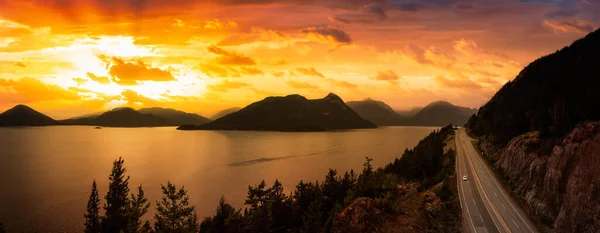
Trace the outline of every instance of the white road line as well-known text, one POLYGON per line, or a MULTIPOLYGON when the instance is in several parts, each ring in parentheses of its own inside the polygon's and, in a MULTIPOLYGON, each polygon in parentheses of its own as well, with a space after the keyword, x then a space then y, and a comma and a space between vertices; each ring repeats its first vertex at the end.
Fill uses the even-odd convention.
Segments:
POLYGON ((517 223, 513 218, 512 220, 517 227, 518 228, 520 229, 519 224, 517 224, 517 223))
MULTIPOLYGON (((516 212, 517 217, 523 222, 530 232, 536 232, 531 227, 529 223, 522 215, 522 211, 520 211, 513 205, 512 200, 507 195, 501 187, 502 187, 500 184, 491 173, 490 169, 487 169, 487 166, 486 169, 484 169, 487 174, 491 175, 493 181, 491 182, 495 183, 496 187, 498 188, 505 200, 507 200, 513 211, 516 212)), ((483 160, 479 154, 480 153, 477 153, 473 147, 474 146, 470 146, 469 149, 475 153, 478 161, 482 162, 483 160)))
MULTIPOLYGON (((466 211, 467 211, 468 219, 473 230, 472 232, 474 233, 478 232, 477 231, 472 219, 471 218, 470 211, 468 205, 465 201, 462 201, 462 203, 464 203, 466 211)), ((462 182, 461 181, 459 187, 460 189, 462 194, 463 194, 461 198, 459 195, 459 200, 461 200, 465 198, 466 197, 464 193, 464 187, 462 182)), ((455 140, 455 142, 457 149, 457 155, 459 154, 458 152, 459 148, 457 144, 459 140, 455 140)), ((463 164, 459 162, 461 161, 460 156, 458 156, 457 163, 458 163, 460 168, 460 164, 461 165, 463 164)), ((459 136, 457 135, 455 135, 455 138, 459 136)), ((458 176, 457 178, 459 178, 458 176)), ((466 175, 466 172, 465 173, 466 175)))
POLYGON ((502 207, 506 210, 506 205, 505 207, 504 203, 502 203, 502 207))

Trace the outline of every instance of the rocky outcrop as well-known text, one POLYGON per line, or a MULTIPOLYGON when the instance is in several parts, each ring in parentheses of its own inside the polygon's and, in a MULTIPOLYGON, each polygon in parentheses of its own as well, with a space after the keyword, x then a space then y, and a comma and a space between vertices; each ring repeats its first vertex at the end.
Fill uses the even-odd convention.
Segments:
POLYGON ((489 143, 482 142, 480 146, 486 156, 495 161, 494 166, 508 181, 512 187, 514 192, 519 195, 543 222, 551 225, 558 232, 600 232, 600 122, 589 122, 578 125, 560 142, 555 146, 549 155, 540 155, 537 150, 543 142, 539 132, 529 132, 514 138, 502 149, 496 149, 489 143))
POLYGON ((378 226, 379 221, 382 211, 375 207, 374 199, 363 197, 357 199, 351 204, 342 211, 334 220, 332 232, 337 233, 360 232, 374 232, 378 226))

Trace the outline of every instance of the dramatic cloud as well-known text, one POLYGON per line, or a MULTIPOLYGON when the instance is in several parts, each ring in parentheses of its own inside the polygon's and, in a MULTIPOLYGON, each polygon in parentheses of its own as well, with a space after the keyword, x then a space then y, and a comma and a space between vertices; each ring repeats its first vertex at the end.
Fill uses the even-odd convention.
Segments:
POLYGON ((76 85, 81 85, 87 83, 88 81, 87 79, 79 78, 73 78, 73 82, 74 81, 78 84, 76 85))
POLYGON ((222 67, 217 65, 213 65, 201 63, 197 67, 199 70, 208 76, 212 78, 216 78, 237 77, 241 77, 241 75, 239 71, 232 67, 222 67))
POLYGON ((232 81, 224 80, 220 83, 211 85, 207 85, 207 88, 212 91, 219 92, 227 92, 231 89, 236 89, 244 87, 248 87, 251 86, 250 84, 242 82, 232 81))
POLYGON ((409 58, 413 60, 418 63, 428 65, 432 65, 439 68, 449 68, 453 66, 456 62, 456 58, 451 55, 445 53, 439 48, 432 46, 427 49, 425 49, 417 45, 409 44, 405 50, 405 55, 409 58))
POLYGON ((251 75, 263 75, 265 74, 264 71, 261 70, 256 68, 242 67, 241 66, 240 71, 242 74, 251 75))
POLYGON ((206 49, 213 54, 216 54, 222 56, 218 58, 217 57, 216 61, 218 64, 227 65, 255 65, 256 61, 255 60, 240 53, 232 52, 227 51, 218 47, 214 45, 212 45, 206 49))
POLYGON ((291 38, 283 33, 278 31, 265 29, 264 28, 252 27, 251 31, 250 33, 234 35, 226 38, 220 41, 216 46, 236 46, 255 43, 261 43, 266 44, 269 46, 281 47, 290 45, 291 41, 291 38))
POLYGON ((88 72, 87 74, 86 72, 86 76, 93 81, 97 82, 101 84, 110 84, 110 79, 108 77, 104 76, 97 76, 92 73, 88 72))
POLYGON ((475 89, 480 89, 481 87, 480 85, 476 83, 469 79, 456 79, 452 80, 447 78, 443 76, 436 76, 435 79, 436 82, 443 87, 458 89, 468 89, 472 90, 475 89))
POLYGON ((559 21, 553 20, 544 20, 543 25, 556 31, 564 32, 587 33, 588 33, 594 30, 597 26, 590 22, 586 20, 563 20, 559 21))
POLYGON ((19 67, 23 67, 23 68, 27 66, 22 62, 17 62, 16 61, 15 66, 19 67))
POLYGON ((271 73, 272 75, 279 78, 284 77, 286 73, 284 72, 279 71, 275 71, 271 73))
POLYGON ((358 85, 350 83, 346 81, 339 80, 333 79, 329 79, 326 81, 328 81, 335 86, 343 87, 351 89, 357 88, 358 86, 358 85))
MULTIPOLYGON (((116 57, 109 57, 101 55, 98 57, 103 60, 108 68, 108 72, 115 83, 122 85, 137 85, 141 81, 155 81, 157 82, 174 81, 175 79, 170 71, 152 67, 140 60, 136 62, 127 62, 120 58, 116 57)), ((89 78, 95 81, 106 84, 108 84, 103 77, 97 77, 88 75, 89 78)))
POLYGON ((325 76, 321 73, 317 71, 314 67, 309 67, 311 68, 297 68, 296 70, 301 74, 309 76, 312 76, 325 78, 325 76))
POLYGON ((0 79, 0 86, 9 91, 6 93, 1 93, 3 97, 0 99, 0 103, 5 103, 7 102, 12 104, 17 103, 28 103, 52 100, 79 100, 80 96, 56 85, 43 83, 41 80, 34 78, 27 77, 16 80, 12 80, 0 79))
POLYGON ((330 21, 335 22, 348 24, 351 23, 374 23, 382 21, 388 18, 385 10, 382 6, 375 4, 370 4, 365 6, 358 9, 358 12, 349 13, 345 14, 337 15, 329 18, 330 21))
POLYGON ((471 40, 461 39, 455 41, 453 46, 455 50, 463 54, 468 56, 483 55, 489 55, 508 60, 511 59, 509 56, 503 53, 491 51, 478 47, 476 43, 471 40))
POLYGON ((400 78, 396 73, 391 70, 386 70, 382 71, 378 71, 376 75, 376 76, 370 78, 374 80, 385 81, 398 81, 400 78))
POLYGON ((310 84, 306 82, 302 82, 291 80, 290 80, 286 83, 291 87, 297 89, 309 89, 318 90, 319 88, 318 86, 310 84))
POLYGON ((132 90, 128 89, 125 89, 121 94, 128 102, 129 104, 127 105, 131 106, 137 104, 142 105, 147 107, 154 106, 158 106, 162 104, 162 102, 157 100, 146 97, 132 90))
POLYGON ((300 30, 301 32, 318 41, 325 43, 329 43, 333 44, 337 46, 348 45, 354 41, 352 39, 347 33, 340 29, 332 26, 315 26, 306 28, 300 30))

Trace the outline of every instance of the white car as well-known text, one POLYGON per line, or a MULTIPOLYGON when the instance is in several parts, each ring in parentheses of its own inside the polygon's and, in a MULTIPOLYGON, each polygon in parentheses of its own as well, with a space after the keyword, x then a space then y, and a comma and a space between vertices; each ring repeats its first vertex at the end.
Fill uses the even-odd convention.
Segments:
POLYGON ((463 176, 463 181, 467 181, 467 176, 463 176))

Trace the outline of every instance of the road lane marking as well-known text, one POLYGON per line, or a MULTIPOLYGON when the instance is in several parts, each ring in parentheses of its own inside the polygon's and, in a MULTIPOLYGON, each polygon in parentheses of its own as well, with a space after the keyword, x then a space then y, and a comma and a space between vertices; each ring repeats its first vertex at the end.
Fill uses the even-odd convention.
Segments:
MULTIPOLYGON (((468 162, 467 162, 471 168, 473 172, 473 178, 480 188, 478 188, 483 195, 480 196, 487 201, 488 205, 485 205, 485 201, 483 205, 487 208, 489 205, 489 207, 500 222, 505 232, 511 232, 510 230, 504 221, 503 217, 500 215, 494 204, 489 197, 478 175, 473 162, 467 152, 467 158, 468 162)), ((466 152, 466 140, 462 140, 461 146, 466 152)), ((495 220, 495 227, 500 231, 498 225, 495 220)), ((494 220, 494 218, 491 219, 494 220)))
MULTIPOLYGON (((536 232, 531 227, 529 223, 523 216, 521 211, 520 211, 513 205, 512 201, 513 200, 508 198, 498 181, 495 178, 491 172, 484 163, 486 169, 484 169, 488 175, 492 177, 491 178, 495 184, 496 188, 498 188, 504 198, 509 204, 514 212, 516 212, 517 217, 522 221, 529 230, 531 232, 536 232)), ((474 152, 479 157, 478 161, 482 161, 481 155, 476 151, 475 150, 472 145, 468 146, 467 146, 470 150, 474 152)), ((465 132, 465 135, 468 139, 468 135, 467 137, 465 132)))
POLYGON ((517 227, 518 228, 520 229, 519 224, 517 224, 517 223, 513 218, 512 220, 517 227))
MULTIPOLYGON (((461 202, 461 206, 464 202, 465 208, 467 211, 468 219, 471 224, 472 230, 473 228, 473 233, 477 233, 477 231, 471 216, 468 204, 464 201, 461 200, 466 197, 464 193, 464 189, 463 182, 459 182, 459 187, 463 195, 462 194, 462 198, 459 194, 459 199, 461 202)), ((457 148, 457 152, 456 154, 458 155, 458 140, 456 140, 456 139, 458 135, 455 135, 455 143, 457 148)), ((462 165, 460 162, 460 156, 458 156, 457 161, 459 169, 460 169, 460 165, 462 165)), ((461 177, 457 176, 457 180, 458 179, 461 177)), ((463 149, 465 148, 460 148, 463 149)))
POLYGON ((502 207, 506 210, 506 206, 502 203, 502 207))

